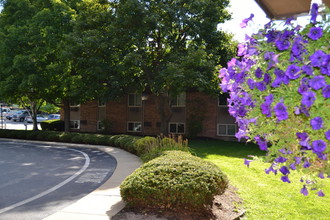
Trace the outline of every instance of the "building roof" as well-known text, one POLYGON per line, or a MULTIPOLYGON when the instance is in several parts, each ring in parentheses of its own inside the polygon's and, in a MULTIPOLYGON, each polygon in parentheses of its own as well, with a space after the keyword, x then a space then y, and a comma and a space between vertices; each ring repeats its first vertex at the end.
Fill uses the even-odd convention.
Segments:
MULTIPOLYGON (((293 16, 297 16, 301 15, 306 14, 309 12, 311 4, 311 0, 255 0, 256 2, 262 9, 270 19, 284 19, 293 16)), ((330 0, 323 0, 323 4, 324 2, 329 8, 330 6, 330 0)))

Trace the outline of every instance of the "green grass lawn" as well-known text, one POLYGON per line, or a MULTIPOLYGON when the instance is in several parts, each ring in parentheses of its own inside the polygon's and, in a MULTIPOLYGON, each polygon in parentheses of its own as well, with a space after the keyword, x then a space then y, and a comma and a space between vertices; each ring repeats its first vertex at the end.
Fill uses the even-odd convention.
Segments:
POLYGON ((299 193, 302 186, 300 182, 300 176, 298 173, 290 174, 291 183, 285 183, 280 180, 281 175, 265 174, 264 169, 271 165, 260 162, 252 162, 249 169, 244 164, 244 158, 247 158, 247 155, 262 155, 265 153, 260 151, 256 145, 243 143, 208 140, 191 140, 189 145, 197 156, 214 163, 220 167, 222 171, 226 173, 232 185, 238 189, 238 193, 244 202, 243 206, 246 211, 246 217, 249 219, 282 219, 298 220, 305 219, 330 219, 330 179, 325 180, 326 186, 322 189, 326 196, 324 197, 318 197, 315 191, 311 192, 307 197, 299 193))

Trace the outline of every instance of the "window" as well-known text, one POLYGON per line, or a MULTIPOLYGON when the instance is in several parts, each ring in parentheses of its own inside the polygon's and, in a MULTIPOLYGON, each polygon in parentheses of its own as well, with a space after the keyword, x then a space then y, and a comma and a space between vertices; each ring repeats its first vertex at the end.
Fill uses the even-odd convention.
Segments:
POLYGON ((73 101, 71 102, 70 103, 70 107, 79 107, 80 105, 80 103, 73 101))
POLYGON ((127 128, 128 132, 141 132, 142 130, 142 123, 140 122, 128 122, 127 124, 127 128))
POLYGON ((105 128, 104 123, 101 122, 103 121, 97 121, 97 130, 100 131, 104 130, 105 128))
POLYGON ((217 132, 218 136, 235 136, 235 135, 237 131, 236 124, 218 124, 218 130, 217 132))
POLYGON ((80 121, 78 120, 74 120, 70 121, 70 129, 80 129, 80 121))
POLYGON ((227 107, 228 107, 228 98, 230 97, 229 94, 230 93, 222 93, 224 94, 220 94, 218 100, 218 106, 227 107))
POLYGON ((170 100, 172 108, 173 107, 184 107, 186 102, 186 93, 184 92, 176 96, 173 97, 172 96, 170 100))
POLYGON ((183 123, 170 123, 169 126, 169 132, 171 133, 180 134, 184 134, 185 132, 185 124, 183 123))
POLYGON ((142 100, 141 94, 136 94, 137 93, 133 94, 129 94, 128 99, 128 106, 131 107, 137 107, 141 106, 142 100))
POLYGON ((98 107, 105 107, 106 106, 106 102, 102 100, 98 100, 98 107))

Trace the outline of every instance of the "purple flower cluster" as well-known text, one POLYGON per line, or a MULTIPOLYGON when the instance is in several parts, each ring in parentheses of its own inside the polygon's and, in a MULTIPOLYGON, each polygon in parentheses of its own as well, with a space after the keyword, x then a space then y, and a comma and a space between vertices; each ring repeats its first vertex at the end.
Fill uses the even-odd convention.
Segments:
MULTIPOLYGON (((328 29, 324 29, 317 21, 318 15, 318 4, 312 4, 310 24, 302 32, 300 26, 293 28, 292 22, 293 18, 289 18, 284 25, 292 27, 286 27, 281 31, 274 29, 271 22, 265 25, 265 29, 250 37, 246 36, 246 42, 238 45, 238 58, 234 58, 228 63, 227 68, 220 69, 221 91, 230 93, 229 104, 229 114, 235 118, 239 127, 236 137, 255 141, 261 150, 269 151, 269 147, 279 147, 278 154, 271 166, 265 172, 282 173, 281 180, 290 184, 289 174, 294 170, 302 168, 307 169, 311 167, 314 160, 307 157, 305 153, 310 152, 319 160, 327 161, 330 150, 327 146, 330 140, 330 129, 325 122, 330 119, 330 115, 324 116, 325 110, 318 112, 321 101, 329 103, 330 93, 330 48, 318 46, 325 39, 328 29), (277 142, 286 143, 281 134, 286 138, 291 131, 292 142, 296 142, 297 146, 292 148, 286 148, 286 146, 277 146, 277 142), (273 129, 263 133, 263 125, 273 123, 273 129), (297 120, 301 125, 291 128, 290 120, 297 120), (287 131, 279 130, 287 125, 287 131), (309 45, 316 45, 312 51, 309 45)), ((249 18, 243 20, 240 25, 244 29, 254 16, 252 13, 249 18)), ((301 194, 308 195, 307 182, 302 189, 301 194)), ((249 166, 251 160, 245 160, 245 164, 249 166)), ((324 192, 318 191, 319 196, 324 196, 324 192)))

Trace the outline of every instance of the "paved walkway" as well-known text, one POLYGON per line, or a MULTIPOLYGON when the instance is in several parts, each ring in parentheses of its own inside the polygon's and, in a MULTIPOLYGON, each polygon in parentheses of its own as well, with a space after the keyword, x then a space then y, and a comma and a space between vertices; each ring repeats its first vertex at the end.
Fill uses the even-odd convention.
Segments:
MULTIPOLYGON (((136 156, 123 150, 117 148, 105 146, 91 145, 65 144, 68 147, 80 147, 95 148, 106 152, 114 157, 117 161, 117 166, 113 175, 100 187, 71 205, 56 213, 44 219, 45 220, 108 220, 122 209, 123 209, 125 205, 120 195, 120 189, 119 187, 123 180, 142 164, 141 160, 136 156)), ((57 145, 53 141, 48 143, 52 145, 57 145)), ((63 142, 59 144, 63 146, 63 142)))

